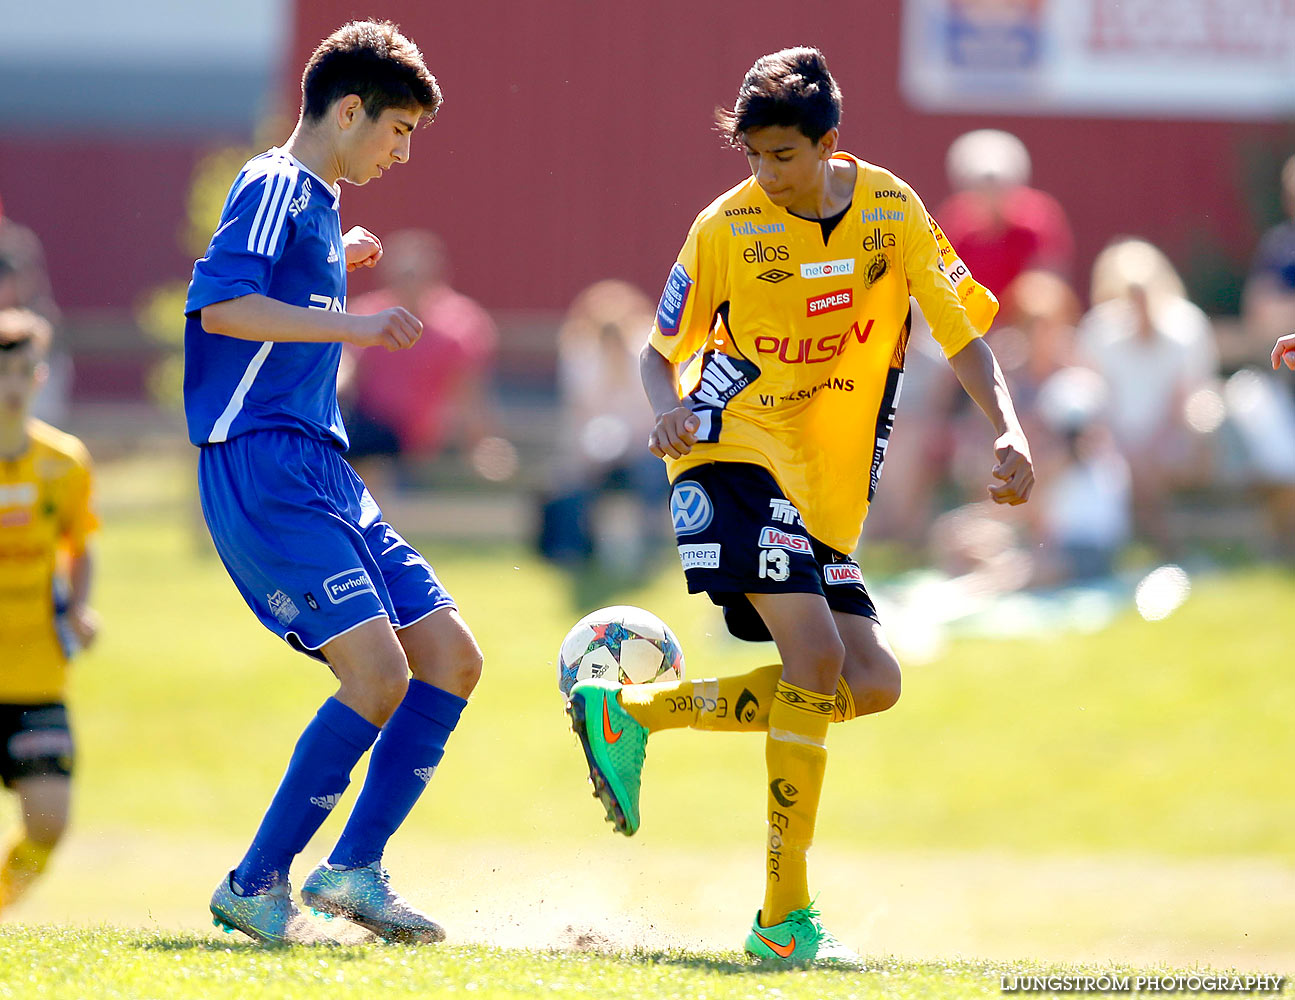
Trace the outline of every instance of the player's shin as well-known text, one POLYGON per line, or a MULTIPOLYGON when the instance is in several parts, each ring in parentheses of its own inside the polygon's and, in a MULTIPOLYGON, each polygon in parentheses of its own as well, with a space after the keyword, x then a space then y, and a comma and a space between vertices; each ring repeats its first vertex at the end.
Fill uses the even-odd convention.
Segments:
POLYGON ((765 896, 760 919, 765 927, 783 921, 789 912, 810 905, 807 874, 807 854, 812 842, 827 757, 825 741, 833 710, 833 697, 780 682, 769 712, 769 732, 766 742, 768 789, 768 828, 765 896))
POLYGON ((16 901, 31 885, 45 868, 54 846, 33 840, 22 834, 13 843, 0 870, 0 912, 16 901))
POLYGON ((446 742, 459 721, 467 700, 418 679, 411 679, 406 695, 383 729, 374 747, 365 783, 336 847, 328 859, 330 865, 345 868, 367 865, 380 859, 387 842, 406 817, 426 787, 444 754, 446 742))
POLYGON ((375 740, 379 729, 334 697, 326 701, 299 739, 288 767, 248 851, 233 874, 240 895, 261 894, 286 877, 292 860, 304 847, 340 799, 350 780, 350 771, 375 740))
MULTIPOLYGON (((670 683, 624 685, 620 692, 621 704, 631 716, 651 732, 674 728, 689 727, 702 730, 736 732, 759 732, 768 730, 770 710, 782 672, 781 664, 770 664, 737 676, 688 680, 670 683)), ((854 698, 843 676, 838 682, 831 722, 845 722, 856 717, 854 698)))

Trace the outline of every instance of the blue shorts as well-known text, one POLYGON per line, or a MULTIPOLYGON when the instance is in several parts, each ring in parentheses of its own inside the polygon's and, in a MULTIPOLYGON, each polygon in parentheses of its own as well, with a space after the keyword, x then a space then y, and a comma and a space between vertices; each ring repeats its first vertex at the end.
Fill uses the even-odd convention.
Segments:
POLYGON ((244 434, 222 443, 201 446, 199 461, 199 491, 203 512, 218 553, 243 597, 264 625, 298 649, 322 659, 319 648, 370 619, 386 618, 396 630, 407 627, 434 612, 455 605, 428 562, 388 524, 364 484, 334 445, 298 433, 267 430, 244 434))

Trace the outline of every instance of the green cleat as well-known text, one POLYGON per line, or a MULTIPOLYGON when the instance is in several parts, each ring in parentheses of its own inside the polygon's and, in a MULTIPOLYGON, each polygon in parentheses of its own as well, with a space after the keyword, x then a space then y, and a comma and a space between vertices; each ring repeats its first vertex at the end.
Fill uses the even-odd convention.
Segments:
POLYGON ((631 837, 640 826, 639 799, 642 770, 645 758, 648 730, 634 719, 621 705, 617 695, 622 685, 604 679, 580 681, 572 688, 567 708, 573 730, 580 739, 587 761, 595 796, 600 799, 615 830, 631 837))
POLYGON ((823 927, 819 913, 812 905, 791 912, 784 921, 769 927, 761 927, 759 911, 745 942, 746 955, 756 960, 789 965, 807 965, 818 964, 856 967, 863 971, 864 967, 859 956, 844 945, 823 927))
POLYGON ((213 894, 210 905, 214 925, 228 933, 238 930, 257 941, 269 944, 282 944, 290 941, 290 925, 301 915, 291 898, 291 888, 287 881, 281 881, 263 893, 244 896, 234 891, 232 870, 222 881, 213 894))

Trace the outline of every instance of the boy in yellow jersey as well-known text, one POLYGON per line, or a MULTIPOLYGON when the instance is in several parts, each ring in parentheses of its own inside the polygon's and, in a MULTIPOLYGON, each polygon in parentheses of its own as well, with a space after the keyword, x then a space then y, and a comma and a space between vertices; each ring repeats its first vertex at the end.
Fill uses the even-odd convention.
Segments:
POLYGON ((45 320, 28 310, 0 309, 0 779, 20 797, 22 820, 0 866, 0 912, 17 899, 41 872, 67 824, 74 748, 64 702, 68 658, 94 640, 97 618, 88 605, 92 564, 88 538, 97 525, 90 506, 91 476, 89 455, 79 440, 29 416, 31 397, 46 377, 45 357, 51 333, 45 320))
POLYGON ((665 462, 673 487, 671 512, 689 588, 722 606, 730 632, 743 639, 775 641, 781 662, 742 676, 623 688, 601 679, 575 685, 569 708, 596 790, 617 830, 629 836, 637 830, 640 776, 648 733, 675 727, 767 732, 768 824, 765 897, 745 943, 748 955, 777 962, 857 962, 857 957, 824 929, 809 894, 806 865, 825 767, 828 723, 886 710, 899 699, 900 672, 852 554, 878 482, 899 393, 910 322, 910 296, 916 299, 958 379, 995 427, 994 501, 1023 504, 1034 485, 1029 450, 994 355, 981 338, 998 308, 992 294, 974 281, 911 187, 889 171, 837 150, 841 98, 820 51, 797 47, 763 57, 748 71, 733 110, 719 112, 721 127, 746 156, 753 176, 721 196, 698 215, 667 282, 640 369, 657 421, 648 446, 665 462))

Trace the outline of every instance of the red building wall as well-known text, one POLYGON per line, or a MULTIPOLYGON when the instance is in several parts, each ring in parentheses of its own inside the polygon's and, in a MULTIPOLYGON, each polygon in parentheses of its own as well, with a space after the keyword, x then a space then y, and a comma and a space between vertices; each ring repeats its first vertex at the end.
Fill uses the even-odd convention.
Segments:
MULTIPOLYGON (((412 161, 373 186, 344 193, 344 216, 380 231, 416 222, 442 232, 454 252, 458 284, 493 307, 561 307, 586 283, 609 275, 630 278, 655 295, 696 211, 746 174, 742 157, 722 146, 710 124, 714 106, 732 101, 743 73, 759 54, 795 43, 822 47, 846 97, 842 146, 905 176, 934 208, 948 192, 943 165, 948 142, 971 127, 1000 126, 1018 134, 1032 150, 1036 185, 1059 196, 1069 211, 1079 244, 1081 293, 1092 257, 1113 234, 1139 234, 1165 246, 1182 267, 1196 250, 1207 246, 1242 268, 1252 248, 1259 223, 1245 189, 1256 166, 1295 149, 1295 135, 1275 124, 915 114, 898 94, 900 0, 796 6, 773 0, 748 0, 739 6, 700 0, 657 0, 653 4, 521 3, 487 0, 453 7, 395 0, 381 9, 419 43, 445 91, 445 105, 436 125, 416 135, 412 161)), ((293 65, 300 66, 318 40, 358 11, 351 0, 319 0, 299 7, 293 65)))
MULTIPOLYGON (((906 176, 933 206, 947 194, 942 162, 948 142, 967 128, 994 125, 1019 133, 1034 153, 1036 184, 1060 197, 1071 213, 1083 267, 1113 233, 1138 233, 1162 244, 1184 266, 1196 246, 1209 246, 1242 269, 1259 232, 1253 201, 1254 174, 1272 185, 1281 155, 1295 151, 1295 130, 1282 124, 914 114, 897 93, 900 0, 808 5, 756 0, 737 5, 704 0, 658 0, 650 4, 597 4, 572 0, 479 0, 458 5, 409 0, 357 6, 353 0, 313 0, 299 5, 284 101, 295 107, 298 69, 316 42, 342 21, 377 10, 401 23, 423 48, 446 93, 441 120, 415 136, 412 162, 372 185, 343 192, 344 219, 385 233, 404 225, 431 226, 451 243, 459 285, 492 308, 560 309, 588 282, 611 275, 630 278, 655 295, 695 212, 746 172, 740 154, 723 148, 711 126, 711 109, 732 99, 741 76, 756 56, 787 44, 821 45, 845 92, 844 147, 906 176)), ((201 151, 227 142, 224 136, 162 138, 138 133, 86 138, 72 122, 59 121, 46 133, 0 133, 0 196, 9 215, 37 229, 45 242, 57 299, 71 316, 106 310, 128 315, 143 292, 161 281, 186 278, 192 259, 178 246, 191 168, 201 151)), ((355 283, 358 292, 375 279, 367 273, 355 283)))

